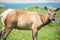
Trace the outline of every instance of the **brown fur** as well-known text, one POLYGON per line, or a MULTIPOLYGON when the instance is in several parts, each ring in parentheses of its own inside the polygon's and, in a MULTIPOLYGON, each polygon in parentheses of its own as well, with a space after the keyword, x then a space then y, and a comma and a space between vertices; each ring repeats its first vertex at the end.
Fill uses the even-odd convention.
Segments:
MULTIPOLYGON (((9 14, 7 16, 5 20, 5 28, 4 28, 4 31, 2 31, 2 38, 3 40, 6 40, 6 38, 7 38, 8 34, 10 33, 13 28, 16 28, 21 30, 32 30, 32 37, 33 37, 33 40, 37 40, 37 33, 39 29, 44 25, 48 24, 49 22, 53 21, 52 18, 50 18, 52 14, 53 15, 52 12, 51 15, 47 14, 46 15, 42 15, 36 12, 25 12, 25 11, 20 11, 20 10, 13 10, 13 11, 9 12, 9 14)), ((51 12, 51 11, 50 12, 51 12)))

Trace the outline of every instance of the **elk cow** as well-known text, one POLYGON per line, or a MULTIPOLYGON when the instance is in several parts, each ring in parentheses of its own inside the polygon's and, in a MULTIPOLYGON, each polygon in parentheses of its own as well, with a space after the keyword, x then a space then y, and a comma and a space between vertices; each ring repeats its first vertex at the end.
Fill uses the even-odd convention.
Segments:
POLYGON ((49 9, 46 7, 45 6, 45 10, 47 10, 48 14, 44 15, 42 15, 36 12, 28 12, 17 10, 8 11, 7 15, 4 20, 4 27, 1 28, 4 30, 1 30, 0 35, 2 39, 2 40, 6 40, 7 37, 12 30, 14 28, 22 30, 31 30, 32 32, 32 36, 33 40, 37 40, 37 35, 39 28, 40 30, 42 26, 43 28, 43 26, 48 24, 49 23, 53 21, 55 21, 55 17, 56 11, 60 10, 58 8, 56 9, 49 9))

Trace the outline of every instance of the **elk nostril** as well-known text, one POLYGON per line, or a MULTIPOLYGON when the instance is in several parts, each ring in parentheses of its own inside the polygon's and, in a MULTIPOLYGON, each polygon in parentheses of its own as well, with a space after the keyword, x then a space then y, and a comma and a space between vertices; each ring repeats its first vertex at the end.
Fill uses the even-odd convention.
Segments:
POLYGON ((55 21, 54 17, 52 20, 53 21, 55 21))

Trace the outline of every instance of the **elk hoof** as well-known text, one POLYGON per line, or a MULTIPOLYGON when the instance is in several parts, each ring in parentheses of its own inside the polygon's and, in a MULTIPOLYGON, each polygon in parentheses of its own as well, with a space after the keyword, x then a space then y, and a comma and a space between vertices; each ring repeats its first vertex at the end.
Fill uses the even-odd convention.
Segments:
POLYGON ((0 38, 1 36, 1 31, 0 33, 0 38))

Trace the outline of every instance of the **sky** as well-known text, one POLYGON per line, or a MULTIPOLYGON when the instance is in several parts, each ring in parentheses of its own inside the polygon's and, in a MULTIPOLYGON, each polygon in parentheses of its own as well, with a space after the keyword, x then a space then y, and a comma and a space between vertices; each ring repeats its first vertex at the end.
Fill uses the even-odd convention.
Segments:
POLYGON ((60 1, 60 0, 0 0, 0 3, 54 3, 52 2, 56 3, 59 3, 60 1))

